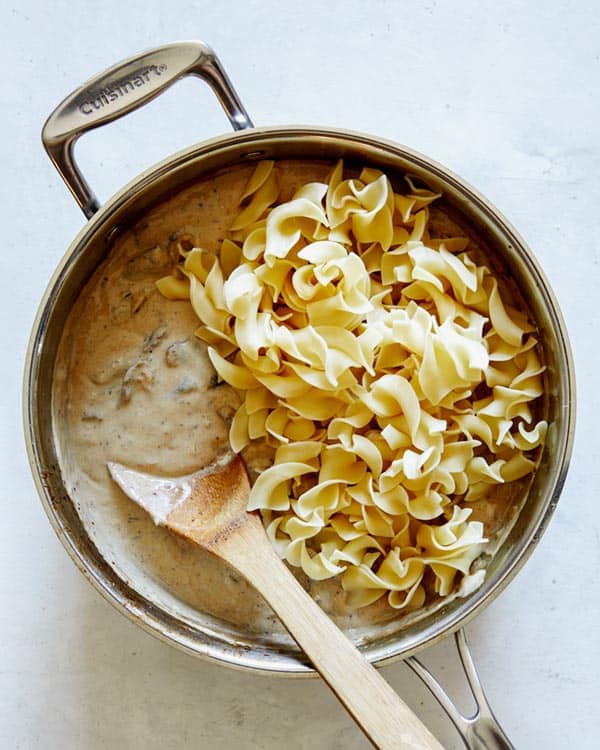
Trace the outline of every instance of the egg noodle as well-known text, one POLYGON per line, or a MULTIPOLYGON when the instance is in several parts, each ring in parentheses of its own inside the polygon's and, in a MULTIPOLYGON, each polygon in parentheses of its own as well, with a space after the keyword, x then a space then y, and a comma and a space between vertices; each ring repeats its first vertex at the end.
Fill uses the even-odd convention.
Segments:
POLYGON ((198 247, 181 252, 182 260, 174 274, 158 281, 159 292, 171 299, 189 299, 201 323, 196 335, 209 345, 209 355, 219 377, 238 390, 242 401, 230 427, 230 443, 236 453, 258 443, 272 459, 253 484, 248 508, 260 509, 270 539, 281 556, 317 581, 339 575, 351 607, 365 606, 386 595, 391 606, 398 609, 423 606, 428 591, 444 597, 455 590, 485 546, 483 523, 471 519, 470 503, 485 496, 492 486, 517 480, 536 469, 534 451, 544 440, 547 423, 533 419, 532 402, 543 393, 542 371, 532 324, 523 312, 506 303, 493 271, 469 257, 467 238, 432 239, 428 233, 429 205, 440 196, 406 179, 405 192, 395 192, 386 174, 366 167, 357 178, 344 178, 342 161, 333 168, 328 183, 313 182, 301 186, 289 200, 281 201, 276 163, 259 162, 240 200, 240 209, 217 255, 198 247))

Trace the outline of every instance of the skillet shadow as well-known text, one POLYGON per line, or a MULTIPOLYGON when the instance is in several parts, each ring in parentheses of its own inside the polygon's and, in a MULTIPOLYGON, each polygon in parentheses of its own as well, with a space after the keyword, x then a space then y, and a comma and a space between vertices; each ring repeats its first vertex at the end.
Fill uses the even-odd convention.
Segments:
MULTIPOLYGON (((235 670, 185 654, 153 637, 131 622, 96 594, 82 601, 80 650, 77 657, 81 671, 80 717, 81 741, 90 750, 105 748, 136 750, 198 748, 232 750, 313 750, 318 747, 328 750, 363 750, 370 745, 325 685, 318 679, 293 679, 235 670)), ((396 663, 383 668, 382 674, 448 750, 461 750, 464 746, 456 731, 428 690, 404 663, 396 663)), ((469 694, 459 666, 452 638, 447 638, 419 656, 442 682, 462 710, 470 711, 469 694)), ((485 652, 487 640, 494 637, 493 628, 474 623, 477 654, 485 652)), ((83 746, 78 740, 73 747, 83 746)))

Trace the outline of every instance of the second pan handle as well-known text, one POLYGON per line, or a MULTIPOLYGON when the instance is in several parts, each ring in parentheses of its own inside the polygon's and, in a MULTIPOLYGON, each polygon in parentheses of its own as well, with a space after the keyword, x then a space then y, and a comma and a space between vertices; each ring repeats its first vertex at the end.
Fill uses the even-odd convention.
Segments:
POLYGON ((99 202, 76 164, 73 153, 74 144, 83 133, 113 121, 146 104, 183 77, 191 75, 201 78, 210 85, 227 115, 234 130, 250 128, 253 124, 215 53, 209 46, 199 41, 188 41, 165 45, 136 55, 113 66, 89 80, 64 99, 51 114, 42 129, 42 140, 47 153, 87 218, 91 217, 99 208, 99 202))
POLYGON ((476 704, 476 710, 472 716, 464 716, 458 709, 432 673, 415 657, 406 658, 405 662, 421 679, 433 694, 454 724, 468 750, 516 750, 504 732, 493 712, 483 690, 466 638, 465 632, 462 628, 455 633, 455 641, 463 671, 476 704))

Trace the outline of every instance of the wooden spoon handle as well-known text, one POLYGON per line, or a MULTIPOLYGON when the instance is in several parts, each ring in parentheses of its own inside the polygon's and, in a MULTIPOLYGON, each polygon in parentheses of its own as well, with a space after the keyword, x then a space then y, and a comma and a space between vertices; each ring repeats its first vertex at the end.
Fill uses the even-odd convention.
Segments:
POLYGON ((305 591, 278 557, 266 536, 259 519, 255 519, 238 527, 226 540, 221 539, 213 551, 238 570, 263 596, 332 690, 374 746, 382 750, 443 750, 442 746, 382 677, 305 591))

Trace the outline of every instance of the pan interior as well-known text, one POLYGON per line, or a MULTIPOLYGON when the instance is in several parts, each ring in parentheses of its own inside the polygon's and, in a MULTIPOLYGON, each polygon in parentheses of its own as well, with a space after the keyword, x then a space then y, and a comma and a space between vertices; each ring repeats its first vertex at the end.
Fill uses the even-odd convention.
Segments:
POLYGON ((555 503, 564 472, 571 431, 568 353, 555 304, 534 262, 512 230, 485 202, 444 171, 411 152, 347 135, 295 131, 243 134, 204 145, 163 163, 117 195, 85 228, 66 255, 50 287, 33 340, 29 385, 29 407, 33 459, 43 479, 43 495, 52 521, 77 563, 108 598, 153 632, 187 650, 236 665, 286 672, 306 672, 305 659, 257 594, 238 576, 206 553, 154 526, 110 481, 104 464, 110 459, 167 475, 188 472, 207 462, 226 440, 226 421, 236 400, 226 387, 212 387, 205 352, 193 339, 197 320, 186 302, 169 302, 156 293, 153 282, 172 268, 179 243, 200 240, 210 249, 224 237, 241 190, 258 158, 284 159, 294 180, 323 179, 337 158, 344 158, 347 165, 373 165, 384 169, 397 183, 408 173, 444 195, 433 218, 441 232, 457 226, 480 247, 500 275, 509 273, 514 294, 530 309, 540 331, 547 367, 547 398, 543 408, 552 424, 539 470, 530 488, 523 483, 503 499, 502 543, 489 561, 485 583, 468 597, 450 599, 428 610, 400 615, 380 603, 359 614, 347 611, 336 584, 315 585, 301 580, 371 660, 380 661, 411 653, 456 627, 496 593, 516 569, 555 503), (167 416, 144 399, 144 363, 170 359, 179 365, 164 367, 152 385, 172 404, 167 416))

